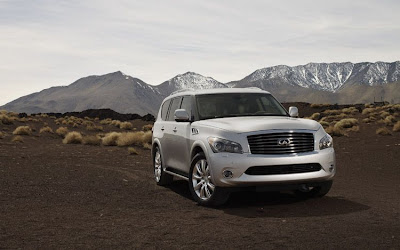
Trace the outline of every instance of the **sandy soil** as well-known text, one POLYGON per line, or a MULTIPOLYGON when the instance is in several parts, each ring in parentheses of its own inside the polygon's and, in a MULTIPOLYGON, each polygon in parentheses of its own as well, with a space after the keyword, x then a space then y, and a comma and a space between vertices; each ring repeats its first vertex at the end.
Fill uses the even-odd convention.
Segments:
MULTIPOLYGON (((337 153, 338 173, 331 191, 325 198, 302 201, 288 193, 234 193, 226 206, 216 209, 197 206, 190 196, 186 181, 177 181, 168 187, 158 187, 153 180, 150 151, 138 147, 139 155, 128 155, 126 148, 61 144, 61 138, 55 135, 45 135, 35 132, 33 136, 24 136, 24 143, 11 142, 11 131, 21 123, 0 127, 9 135, 0 141, 0 248, 139 248, 162 249, 166 248, 257 249, 289 248, 312 249, 400 249, 400 133, 395 133, 391 136, 375 136, 376 125, 362 124, 359 132, 351 133, 349 137, 334 137, 334 146, 337 153)), ((134 125, 139 128, 143 125, 141 121, 134 125)), ((42 125, 35 123, 37 132, 42 125)), ((49 121, 50 126, 56 127, 49 121)))

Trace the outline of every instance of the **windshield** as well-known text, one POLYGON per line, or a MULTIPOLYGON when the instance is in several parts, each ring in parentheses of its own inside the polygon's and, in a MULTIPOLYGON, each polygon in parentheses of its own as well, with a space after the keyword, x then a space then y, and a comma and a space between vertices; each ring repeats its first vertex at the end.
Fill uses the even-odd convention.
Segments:
POLYGON ((216 118, 228 117, 251 116, 288 116, 286 111, 278 101, 270 94, 258 93, 225 93, 221 94, 214 94, 200 95, 196 96, 197 107, 200 120, 216 118))

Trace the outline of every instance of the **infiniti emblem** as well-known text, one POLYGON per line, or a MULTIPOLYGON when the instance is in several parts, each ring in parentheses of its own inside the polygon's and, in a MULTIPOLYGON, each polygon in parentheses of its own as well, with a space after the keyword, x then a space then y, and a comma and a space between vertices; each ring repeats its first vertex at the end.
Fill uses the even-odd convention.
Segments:
POLYGON ((277 140, 277 144, 280 146, 285 147, 290 145, 291 144, 291 140, 288 138, 281 138, 277 140))

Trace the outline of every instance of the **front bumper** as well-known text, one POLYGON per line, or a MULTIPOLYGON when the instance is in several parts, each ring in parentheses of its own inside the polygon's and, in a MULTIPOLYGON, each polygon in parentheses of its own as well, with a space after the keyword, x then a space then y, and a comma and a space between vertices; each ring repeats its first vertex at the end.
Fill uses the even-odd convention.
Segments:
POLYGON ((212 177, 215 184, 222 187, 236 187, 278 185, 301 184, 331 180, 334 176, 336 172, 336 168, 335 153, 333 148, 321 150, 317 150, 312 152, 289 155, 260 155, 245 153, 246 154, 223 153, 210 153, 208 156, 208 161, 211 167, 212 177), (297 164, 308 164, 310 163, 317 163, 321 165, 321 170, 313 172, 284 174, 264 175, 251 175, 244 173, 248 168, 256 166, 271 166, 297 164), (228 178, 224 177, 223 173, 226 169, 232 172, 232 177, 228 178))

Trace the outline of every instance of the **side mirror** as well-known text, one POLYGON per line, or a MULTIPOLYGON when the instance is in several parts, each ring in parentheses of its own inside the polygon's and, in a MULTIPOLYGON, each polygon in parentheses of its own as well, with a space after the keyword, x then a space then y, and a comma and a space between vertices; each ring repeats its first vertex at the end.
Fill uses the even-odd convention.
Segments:
POLYGON ((184 109, 177 109, 174 114, 174 117, 175 121, 180 122, 189 122, 190 120, 190 118, 188 112, 184 109))
POLYGON ((294 106, 290 106, 292 107, 289 107, 289 113, 290 117, 297 117, 299 116, 298 109, 298 108, 294 106))

